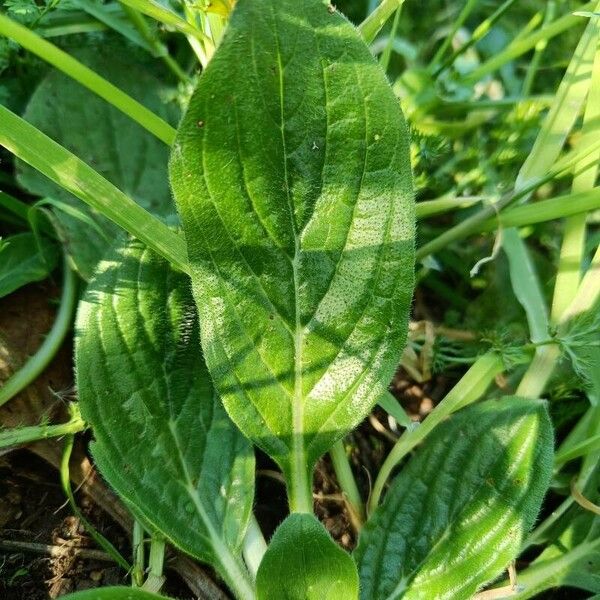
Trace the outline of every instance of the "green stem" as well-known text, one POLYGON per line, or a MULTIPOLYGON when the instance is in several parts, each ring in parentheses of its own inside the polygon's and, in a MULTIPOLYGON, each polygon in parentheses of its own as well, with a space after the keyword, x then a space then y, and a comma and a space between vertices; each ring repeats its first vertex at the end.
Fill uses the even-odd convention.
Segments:
POLYGON ((438 49, 431 62, 429 69, 432 71, 436 71, 438 65, 450 46, 455 36, 475 7, 479 0, 467 0, 464 7, 455 21, 450 31, 438 49))
POLYGON ((351 519, 356 530, 359 532, 365 519, 365 510, 363 502, 346 453, 344 445, 342 440, 336 442, 330 451, 330 455, 338 482, 348 504, 351 515, 351 519))
POLYGON ((150 46, 155 55, 161 58, 166 65, 177 78, 184 83, 189 82, 189 77, 174 59, 170 55, 167 47, 154 35, 144 17, 141 13, 125 4, 122 4, 122 9, 143 38, 150 46))
MULTIPOLYGON (((525 97, 530 95, 535 77, 538 71, 543 54, 547 46, 547 39, 541 39, 535 46, 534 56, 529 64, 523 84, 522 89, 522 96, 525 97)), ((555 0, 549 0, 546 7, 544 18, 543 27, 547 26, 555 19, 556 5, 555 0)))
MULTIPOLYGON (((573 16, 572 14, 568 14, 526 37, 518 40, 512 43, 505 49, 484 63, 465 77, 462 81, 465 85, 473 85, 488 75, 520 56, 533 49, 542 40, 548 40, 560 34, 570 28, 582 23, 581 17, 573 16)), ((596 2, 592 1, 581 7, 581 10, 593 10, 596 2)))
POLYGON ((101 533, 97 531, 94 527, 85 517, 80 510, 76 503, 71 486, 69 464, 74 442, 74 435, 70 434, 65 437, 65 445, 60 467, 60 476, 63 489, 68 499, 71 509, 97 544, 111 556, 119 566, 127 572, 130 572, 131 566, 110 541, 105 538, 101 533))
POLYGON ((289 507, 291 513, 313 513, 312 481, 312 470, 309 474, 304 466, 304 461, 303 459, 295 464, 290 476, 286 477, 289 507))
POLYGON ((436 74, 447 68, 461 55, 487 35, 494 25, 500 19, 516 0, 506 0, 489 18, 485 20, 477 27, 468 41, 452 53, 436 70, 436 74))
POLYGON ((77 287, 77 278, 69 266, 65 257, 64 266, 64 278, 60 306, 54 324, 37 352, 27 360, 25 364, 6 381, 0 390, 0 407, 7 402, 36 379, 50 363, 60 348, 71 326, 76 303, 77 287))
POLYGON ((164 584, 165 578, 163 574, 165 551, 165 539, 157 535, 153 535, 151 539, 148 566, 149 564, 149 571, 148 576, 142 587, 144 590, 155 593, 158 593, 164 584))
POLYGON ((560 357, 560 347, 556 344, 547 344, 549 345, 538 346, 533 359, 523 377, 516 391, 517 395, 529 398, 540 398, 554 371, 554 369, 560 357))
POLYGON ((242 551, 245 562, 252 576, 255 579, 261 562, 267 550, 267 545, 259 525, 254 515, 252 513, 250 520, 244 539, 242 551))
POLYGON ((371 43, 382 28, 394 12, 396 10, 403 4, 404 0, 382 0, 379 5, 358 27, 358 31, 362 36, 366 43, 371 43))
POLYGON ((455 411, 477 400, 484 394, 496 375, 505 368, 500 356, 492 351, 480 357, 476 361, 459 381, 425 419, 419 426, 413 429, 406 430, 396 443, 387 457, 382 466, 375 482, 369 503, 369 515, 377 508, 385 485, 393 470, 406 455, 418 444, 442 421, 455 411))
POLYGON ((20 427, 9 429, 4 431, 0 431, 0 449, 19 446, 37 441, 76 433, 85 430, 85 423, 82 419, 75 405, 71 405, 71 419, 65 423, 54 425, 49 425, 45 424, 32 426, 20 427))
POLYGON ((170 146, 173 142, 175 135, 175 129, 140 103, 75 59, 71 56, 25 27, 17 23, 0 13, 0 34, 10 38, 84 86, 137 122, 163 142, 170 146))
POLYGON ((132 581, 132 587, 142 587, 145 567, 144 529, 140 521, 135 518, 133 526, 132 542, 133 556, 133 566, 131 575, 132 581))
POLYGON ((384 50, 380 59, 380 64, 385 72, 387 71, 389 64, 392 49, 400 19, 403 1, 396 10, 390 34, 384 50))

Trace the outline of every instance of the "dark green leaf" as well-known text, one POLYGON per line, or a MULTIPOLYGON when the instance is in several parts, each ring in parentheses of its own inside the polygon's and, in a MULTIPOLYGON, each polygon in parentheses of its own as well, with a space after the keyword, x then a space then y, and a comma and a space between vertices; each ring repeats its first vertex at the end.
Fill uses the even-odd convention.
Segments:
POLYGON ((413 282, 414 248, 414 208, 406 127, 398 103, 382 72, 353 26, 322 0, 239 0, 218 51, 201 78, 177 136, 170 164, 171 179, 188 243, 194 294, 200 315, 203 347, 211 375, 228 411, 242 430, 279 463, 289 481, 308 480, 315 461, 349 430, 359 423, 385 391, 404 346, 413 282))
POLYGON ((312 514, 291 514, 278 528, 261 563, 257 576, 258 600, 356 600, 358 596, 358 574, 352 558, 333 541, 321 523, 312 514))
MULTIPOLYGON (((24 114, 25 119, 82 159, 117 187, 158 217, 167 217, 174 212, 169 190, 167 173, 168 149, 165 144, 143 129, 138 124, 67 76, 57 71, 51 71, 34 92, 24 114)), ((57 230, 74 265, 82 277, 90 279, 95 266, 106 251, 119 229, 29 166, 19 162, 19 182, 28 191, 37 195, 53 197, 69 204, 93 218, 98 227, 92 227, 82 219, 61 210, 54 211, 57 230)), ((75 53, 77 58, 167 120, 176 119, 176 110, 161 99, 164 87, 145 65, 139 62, 122 45, 106 44, 106 47, 90 47, 75 53)))
POLYGON ((40 239, 41 249, 34 235, 30 233, 21 233, 2 239, 2 246, 0 250, 0 297, 4 297, 22 286, 32 282, 44 280, 56 266, 58 255, 57 247, 44 239, 40 239))
POLYGON ((239 576, 239 588, 248 586, 238 553, 250 516, 253 498, 254 460, 251 446, 230 421, 212 387, 200 350, 197 315, 186 276, 171 269, 164 259, 159 258, 139 242, 131 242, 101 262, 80 306, 77 322, 76 353, 77 382, 82 414, 92 427, 96 439, 91 448, 100 471, 125 501, 135 515, 152 531, 158 531, 174 544, 195 557, 215 565, 224 578, 239 576))
POLYGON ((483 585, 498 576, 519 551, 524 538, 535 521, 552 472, 553 435, 545 404, 541 401, 506 396, 499 401, 489 401, 464 409, 436 428, 394 481, 382 504, 363 528, 355 554, 361 579, 361 597, 366 600, 435 598, 456 600, 469 599, 483 585))

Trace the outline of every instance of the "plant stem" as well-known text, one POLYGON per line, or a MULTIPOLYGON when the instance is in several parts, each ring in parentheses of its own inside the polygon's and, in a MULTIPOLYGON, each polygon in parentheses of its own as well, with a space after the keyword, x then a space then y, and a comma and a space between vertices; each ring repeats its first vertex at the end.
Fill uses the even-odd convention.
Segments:
MULTIPOLYGON (((512 43, 505 49, 488 60, 476 69, 467 75, 462 81, 466 85, 472 85, 511 61, 531 50, 542 40, 548 40, 556 36, 574 26, 578 25, 582 22, 581 17, 574 16, 571 14, 567 14, 548 25, 526 37, 512 43)), ((582 10, 593 10, 595 6, 595 2, 589 2, 580 8, 582 10)))
POLYGON ((176 133, 174 128, 134 99, 65 52, 25 27, 17 23, 0 13, 0 34, 6 36, 41 58, 99 96, 134 120, 163 142, 170 146, 173 142, 176 133))
POLYGON ((371 43, 382 28, 394 12, 396 10, 404 3, 404 0, 382 0, 380 4, 375 9, 358 27, 358 31, 362 36, 366 43, 371 43))
POLYGON ((392 49, 400 19, 402 6, 402 2, 397 8, 395 14, 393 22, 392 27, 388 40, 380 59, 380 64, 385 72, 388 70, 389 64, 392 49))
POLYGON ((255 580, 262 559, 267 549, 267 545, 259 525, 254 515, 252 513, 246 534, 244 538, 242 551, 245 562, 252 576, 255 580))
POLYGON ((309 477, 306 469, 299 466, 294 466, 291 476, 286 478, 286 484, 288 495, 288 499, 290 512, 297 513, 313 513, 312 482, 312 470, 309 477))
POLYGON ((369 503, 369 515, 377 508, 385 485, 393 470, 403 458, 433 430, 438 424, 455 411, 479 399, 485 392, 496 375, 505 368, 500 356, 494 352, 489 352, 478 359, 458 382, 417 428, 405 431, 395 444, 382 466, 375 482, 369 503))
MULTIPOLYGON (((529 96, 533 87, 533 83, 538 70, 544 52, 547 46, 547 39, 541 39, 535 46, 534 55, 528 67, 522 88, 522 96, 525 97, 529 96)), ((544 18, 543 27, 547 26, 555 19, 556 5, 555 0, 549 0, 546 7, 544 18)))
POLYGON ((558 344, 548 344, 537 347, 534 357, 520 383, 516 391, 517 395, 529 398, 540 398, 549 380, 560 357, 560 349, 558 344))
POLYGON ((76 303, 77 289, 77 278, 69 266, 65 257, 63 270, 64 276, 60 307, 53 325, 45 340, 35 354, 28 359, 25 364, 8 379, 0 389, 0 407, 25 388, 39 376, 52 360, 60 348, 71 326, 76 303))
POLYGON ((132 541, 133 557, 133 566, 131 575, 132 581, 132 587, 141 587, 143 584, 143 578, 145 567, 144 529, 140 521, 135 518, 133 525, 132 541))
POLYGON ((363 502, 346 453, 343 441, 339 440, 334 445, 330 451, 330 455, 336 476, 345 498, 349 506, 349 511, 351 520, 356 531, 359 532, 365 520, 365 511, 363 502))
POLYGON ((13 428, 4 431, 0 431, 0 449, 24 445, 35 441, 77 433, 85 429, 85 423, 81 417, 78 410, 74 404, 70 406, 72 415, 70 420, 65 423, 53 425, 48 425, 44 424, 40 425, 13 428))
POLYGON ((151 539, 148 566, 149 564, 149 571, 148 576, 142 587, 144 590, 155 593, 158 593, 164 584, 165 578, 163 574, 165 550, 165 539, 154 534, 151 539))

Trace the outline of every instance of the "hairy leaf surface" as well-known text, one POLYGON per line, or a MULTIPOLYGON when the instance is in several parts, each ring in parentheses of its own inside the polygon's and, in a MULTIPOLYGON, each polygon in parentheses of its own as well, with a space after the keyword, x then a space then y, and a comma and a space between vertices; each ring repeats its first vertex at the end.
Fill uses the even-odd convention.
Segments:
MULTIPOLYGON (((169 189, 167 171, 168 147, 125 115, 63 73, 52 70, 34 92, 24 114, 25 119, 90 165, 112 183, 156 216, 166 217, 175 212, 169 189)), ((33 194, 52 197, 65 203, 75 211, 55 210, 53 221, 75 267, 82 277, 89 280, 96 265, 107 250, 119 229, 114 225, 26 164, 19 163, 18 181, 23 187, 33 194)), ((177 112, 173 106, 164 104, 160 97, 165 88, 143 63, 137 61, 121 44, 107 44, 106 47, 93 47, 80 50, 76 53, 77 58, 167 120, 174 121, 177 112)))
POLYGON ((478 588, 496 577, 518 553, 525 536, 535 521, 552 472, 553 439, 551 423, 543 401, 507 396, 499 401, 489 401, 464 409, 436 428, 393 482, 382 504, 362 530, 355 554, 361 579, 361 598, 372 600, 404 598, 411 599, 461 600, 471 598, 478 588))
POLYGON ((102 474, 149 529, 160 532, 175 545, 197 558, 216 565, 221 572, 239 548, 249 520, 253 498, 254 460, 251 445, 230 421, 214 391, 199 348, 198 322, 187 277, 172 270, 163 258, 159 258, 138 241, 116 249, 111 256, 100 263, 97 274, 90 284, 78 311, 76 341, 76 372, 82 415, 92 426, 95 438, 91 451, 102 474))
POLYGON ((200 80, 178 133, 170 162, 171 179, 188 244, 194 293, 200 314, 203 347, 211 375, 230 415, 244 432, 279 463, 289 480, 307 476, 318 457, 360 421, 384 392, 403 348, 413 282, 414 211, 406 126, 397 101, 382 72, 354 28, 323 0, 239 0, 219 49, 200 80))
POLYGON ((262 560, 257 576, 258 600, 358 600, 358 576, 355 563, 350 556, 335 543, 321 523, 312 514, 291 514, 277 529, 262 560))
POLYGON ((21 233, 2 239, 0 251, 0 299, 26 284, 45 279, 52 271, 56 265, 58 254, 56 246, 47 240, 41 239, 41 249, 34 235, 30 233, 21 233))

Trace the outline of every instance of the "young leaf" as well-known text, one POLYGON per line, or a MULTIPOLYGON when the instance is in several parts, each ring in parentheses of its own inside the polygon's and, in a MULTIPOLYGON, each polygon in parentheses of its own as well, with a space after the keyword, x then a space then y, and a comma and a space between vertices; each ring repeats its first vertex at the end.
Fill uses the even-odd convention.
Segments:
POLYGON ((40 249, 34 235, 30 233, 21 233, 2 239, 2 246, 0 250, 0 298, 6 296, 22 286, 35 281, 40 281, 46 278, 56 266, 58 255, 56 246, 43 238, 42 243, 42 248, 40 249))
POLYGON ((358 600, 358 574, 352 558, 333 541, 324 527, 312 514, 291 514, 277 529, 262 560, 257 576, 258 600, 340 600, 358 600))
POLYGON ((124 587, 105 587, 105 588, 86 590, 64 596, 61 600, 167 600, 165 596, 153 594, 143 590, 124 587))
POLYGON ((230 421, 214 391, 200 351, 197 316, 186 276, 172 270, 166 261, 136 241, 117 249, 99 265, 97 274, 90 284, 78 312, 76 340, 76 373, 82 416, 92 427, 95 438, 91 451, 102 474, 116 490, 139 520, 150 530, 159 532, 175 545, 199 559, 214 565, 240 598, 252 598, 251 586, 238 553, 250 517, 253 498, 254 460, 251 446, 230 421))
POLYGON ((406 127, 398 103, 383 73, 352 25, 320 0, 239 0, 233 12, 228 30, 198 85, 177 135, 170 163, 171 180, 188 243, 194 294, 200 316, 203 348, 211 375, 228 411, 241 430, 280 464, 287 478, 293 510, 310 510, 309 476, 316 460, 364 417, 386 389, 404 345, 413 281, 414 249, 414 209, 406 127))
MULTIPOLYGON (((34 92, 24 114, 25 119, 90 165, 118 188, 156 216, 164 218, 174 213, 167 177, 168 147, 115 108, 67 76, 57 71, 51 71, 34 92)), ((118 231, 117 227, 53 183, 32 167, 19 162, 18 182, 30 192, 37 195, 54 197, 84 213, 83 219, 61 210, 55 210, 53 221, 76 269, 83 278, 88 279, 118 231), (84 218, 92 218, 98 226, 92 228, 84 218)), ((144 65, 123 51, 121 46, 112 44, 102 48, 94 47, 79 51, 78 58, 150 107, 162 116, 172 121, 177 118, 175 107, 164 104, 160 96, 163 89, 159 81, 144 65)))
POLYGON ((361 597, 368 600, 433 598, 458 600, 471 598, 478 588, 496 577, 518 553, 525 535, 533 524, 550 480, 552 468, 553 437, 551 423, 543 401, 507 396, 499 401, 489 401, 464 409, 437 427, 394 481, 382 504, 362 530, 355 554, 361 579, 361 597))

